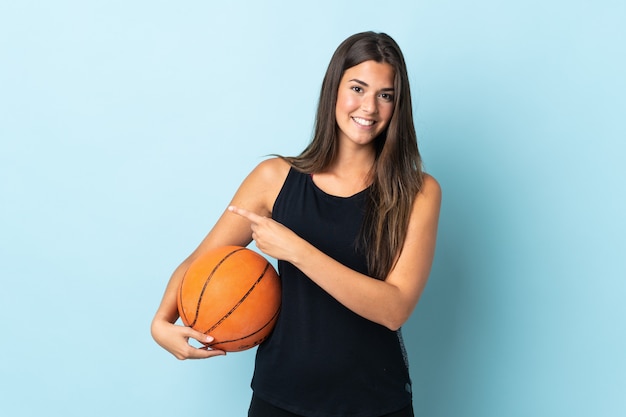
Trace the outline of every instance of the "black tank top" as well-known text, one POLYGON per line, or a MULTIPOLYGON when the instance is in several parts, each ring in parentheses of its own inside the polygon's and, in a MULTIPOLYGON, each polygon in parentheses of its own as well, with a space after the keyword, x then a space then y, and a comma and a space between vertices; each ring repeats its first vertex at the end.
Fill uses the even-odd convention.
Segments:
MULTIPOLYGON (((282 282, 282 303, 280 315, 272 335, 258 348, 252 385, 255 395, 276 406, 304 416, 337 416, 370 417, 383 415, 406 407, 411 401, 411 386, 405 352, 400 332, 395 332, 355 314, 337 301, 290 263, 279 260, 278 266, 282 282)), ((355 248, 363 219, 368 189, 346 198, 327 194, 316 186, 311 177, 292 168, 274 204, 272 217, 292 230, 324 253, 354 270, 367 274, 365 255, 355 248)))

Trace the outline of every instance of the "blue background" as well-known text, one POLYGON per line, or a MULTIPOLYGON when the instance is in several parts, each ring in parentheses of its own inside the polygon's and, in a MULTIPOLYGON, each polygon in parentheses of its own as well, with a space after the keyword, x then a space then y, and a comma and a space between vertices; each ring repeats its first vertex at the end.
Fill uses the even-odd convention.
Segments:
POLYGON ((310 138, 321 79, 333 51, 345 37, 365 29, 392 34, 405 52, 412 84, 417 131, 427 170, 441 182, 444 194, 437 254, 429 283, 415 313, 404 329, 414 383, 416 415, 433 417, 626 416, 626 337, 625 333, 626 257, 625 126, 626 104, 626 7, 622 1, 369 1, 261 2, 77 1, 61 0, 53 2, 0 1, 0 310, 3 320, 0 353, 0 414, 8 416, 97 416, 246 415, 254 350, 205 361, 178 361, 151 341, 149 325, 171 272, 212 226, 245 175, 269 153, 297 154, 310 138))

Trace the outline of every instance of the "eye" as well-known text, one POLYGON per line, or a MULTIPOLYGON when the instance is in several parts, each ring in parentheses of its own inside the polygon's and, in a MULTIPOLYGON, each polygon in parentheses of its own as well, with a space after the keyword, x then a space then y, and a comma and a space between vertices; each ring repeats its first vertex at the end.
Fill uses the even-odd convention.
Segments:
POLYGON ((388 102, 393 101, 393 95, 388 93, 382 93, 379 95, 383 100, 388 102))
POLYGON ((359 86, 355 86, 357 85, 353 86, 352 85, 351 89, 356 92, 359 93, 363 92, 363 89, 359 86))

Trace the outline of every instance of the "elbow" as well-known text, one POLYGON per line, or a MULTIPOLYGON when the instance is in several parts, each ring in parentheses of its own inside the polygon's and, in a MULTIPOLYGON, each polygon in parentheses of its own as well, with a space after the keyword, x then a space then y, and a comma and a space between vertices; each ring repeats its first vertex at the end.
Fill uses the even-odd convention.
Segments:
POLYGON ((387 303, 387 307, 381 311, 382 315, 381 320, 377 322, 392 331, 398 331, 409 319, 417 303, 410 300, 396 299, 387 303))
POLYGON ((387 315, 381 324, 387 328, 392 331, 396 331, 400 329, 406 322, 410 316, 410 314, 403 313, 397 312, 399 313, 391 313, 387 315))
POLYGON ((405 321, 400 322, 398 321, 394 322, 389 322, 383 325, 387 328, 392 331, 398 331, 402 326, 405 322, 405 321))
POLYGON ((398 331, 401 327, 401 325, 395 324, 391 324, 384 326, 388 329, 395 332, 396 331, 398 331))

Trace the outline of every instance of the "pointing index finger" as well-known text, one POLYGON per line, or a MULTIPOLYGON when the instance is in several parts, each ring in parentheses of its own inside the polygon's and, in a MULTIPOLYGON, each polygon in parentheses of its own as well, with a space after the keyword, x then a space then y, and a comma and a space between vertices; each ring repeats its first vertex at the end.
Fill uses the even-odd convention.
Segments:
POLYGON ((239 215, 245 218, 254 223, 258 223, 258 221, 263 218, 262 217, 254 213, 242 208, 240 208, 236 206, 229 206, 228 209, 229 211, 239 215))

